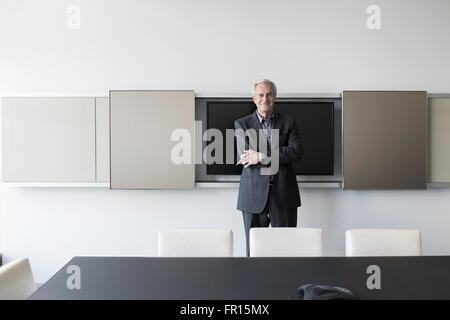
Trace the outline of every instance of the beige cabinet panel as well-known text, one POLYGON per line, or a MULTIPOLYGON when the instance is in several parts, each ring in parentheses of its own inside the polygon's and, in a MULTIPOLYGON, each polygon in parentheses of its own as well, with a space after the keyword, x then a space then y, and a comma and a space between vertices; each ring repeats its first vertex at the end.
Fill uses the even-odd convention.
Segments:
POLYGON ((343 183, 344 189, 426 189, 427 131, 427 93, 423 91, 344 91, 343 96, 343 183))
POLYGON ((110 162, 109 155, 110 151, 109 136, 109 98, 105 97, 95 98, 96 104, 96 182, 109 182, 110 178, 110 162))
POLYGON ((429 100, 428 112, 429 120, 429 134, 428 139, 429 143, 428 156, 428 182, 450 182, 450 98, 433 98, 429 100))
POLYGON ((18 182, 95 182, 95 98, 11 98, 2 98, 2 151, 3 181, 18 182))
POLYGON ((111 161, 111 172, 110 183, 112 189, 193 189, 195 182, 195 166, 193 162, 194 150, 194 134, 195 96, 193 91, 144 91, 110 91, 111 161), (186 143, 190 150, 185 149, 181 152, 175 152, 178 155, 190 155, 190 160, 179 164, 172 161, 172 154, 182 142, 186 143), (188 139, 181 139, 176 136, 178 132, 188 133, 188 139), (175 133, 175 139, 171 138, 175 133))

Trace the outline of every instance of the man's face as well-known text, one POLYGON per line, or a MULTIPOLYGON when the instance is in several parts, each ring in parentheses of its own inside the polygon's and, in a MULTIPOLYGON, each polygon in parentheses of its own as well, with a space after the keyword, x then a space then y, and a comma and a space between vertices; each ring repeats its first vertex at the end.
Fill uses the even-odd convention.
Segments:
POLYGON ((255 89, 255 96, 253 96, 253 100, 257 107, 258 111, 260 114, 267 113, 272 113, 273 111, 275 99, 275 95, 272 86, 262 83, 263 84, 258 84, 255 89))

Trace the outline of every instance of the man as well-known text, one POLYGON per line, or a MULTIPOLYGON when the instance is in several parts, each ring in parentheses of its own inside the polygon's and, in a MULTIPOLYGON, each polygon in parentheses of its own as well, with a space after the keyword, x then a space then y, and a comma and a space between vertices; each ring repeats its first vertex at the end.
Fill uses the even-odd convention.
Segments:
POLYGON ((284 115, 274 111, 274 105, 277 91, 276 86, 272 81, 265 79, 255 83, 253 89, 253 100, 257 108, 253 113, 234 122, 237 139, 244 142, 244 150, 238 146, 238 153, 241 162, 244 166, 241 177, 237 205, 237 209, 242 211, 246 238, 246 252, 249 257, 249 232, 251 227, 268 227, 270 223, 272 227, 297 227, 297 209, 301 204, 299 191, 295 173, 292 163, 300 159, 302 154, 302 146, 296 124, 292 116, 284 115), (249 143, 248 145, 242 132, 250 132, 252 128, 258 133, 263 129, 264 135, 258 135, 257 150, 251 149, 255 144, 249 143), (272 164, 278 164, 278 171, 271 174, 264 174, 263 170, 272 164), (261 142, 268 144, 266 155, 260 148, 261 142), (272 145, 272 138, 276 137, 277 129, 279 134, 279 141, 274 140, 272 145), (261 138, 268 139, 262 142, 261 138))

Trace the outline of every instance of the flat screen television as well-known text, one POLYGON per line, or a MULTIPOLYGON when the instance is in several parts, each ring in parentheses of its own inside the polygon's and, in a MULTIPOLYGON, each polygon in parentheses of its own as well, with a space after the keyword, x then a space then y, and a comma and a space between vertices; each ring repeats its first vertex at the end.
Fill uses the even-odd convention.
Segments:
MULTIPOLYGON (((295 119, 302 143, 303 151, 302 159, 293 163, 294 168, 297 175, 333 175, 334 163, 334 102, 294 101, 275 101, 275 110, 282 114, 292 115, 295 119)), ((251 101, 209 101, 207 104, 207 129, 215 128, 221 131, 224 137, 226 137, 226 129, 234 129, 234 121, 255 111, 257 106, 251 101)), ((207 175, 240 175, 242 171, 242 165, 226 164, 226 154, 224 149, 223 160, 223 164, 219 164, 215 163, 207 165, 207 175)), ((236 159, 236 143, 235 143, 233 159, 236 159)), ((215 141, 213 140, 206 145, 215 141)))

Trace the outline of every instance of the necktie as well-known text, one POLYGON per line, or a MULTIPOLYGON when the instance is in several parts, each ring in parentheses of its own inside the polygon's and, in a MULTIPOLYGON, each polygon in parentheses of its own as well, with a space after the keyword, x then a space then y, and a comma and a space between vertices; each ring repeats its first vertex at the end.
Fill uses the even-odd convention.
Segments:
POLYGON ((271 125, 272 119, 266 120, 267 119, 262 119, 262 123, 263 129, 267 139, 268 147, 267 153, 270 154, 271 142, 271 125))

